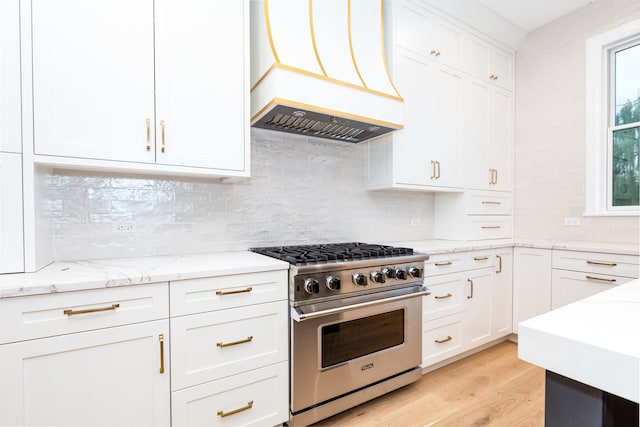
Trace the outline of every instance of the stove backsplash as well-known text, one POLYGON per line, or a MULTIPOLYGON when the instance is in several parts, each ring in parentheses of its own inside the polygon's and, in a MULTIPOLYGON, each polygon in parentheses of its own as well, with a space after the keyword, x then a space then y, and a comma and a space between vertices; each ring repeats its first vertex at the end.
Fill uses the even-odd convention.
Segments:
POLYGON ((366 168, 365 145, 313 140, 301 141, 303 137, 252 129, 252 178, 245 184, 225 184, 209 179, 56 170, 49 180, 46 195, 49 200, 47 213, 54 226, 54 260, 91 259, 241 250, 258 246, 292 245, 328 242, 361 241, 374 243, 414 239, 428 239, 433 237, 433 199, 431 195, 405 192, 367 192, 365 188, 366 168), (134 223, 135 230, 131 232, 114 232, 113 222, 134 223), (410 225, 413 218, 420 219, 420 225, 410 225))

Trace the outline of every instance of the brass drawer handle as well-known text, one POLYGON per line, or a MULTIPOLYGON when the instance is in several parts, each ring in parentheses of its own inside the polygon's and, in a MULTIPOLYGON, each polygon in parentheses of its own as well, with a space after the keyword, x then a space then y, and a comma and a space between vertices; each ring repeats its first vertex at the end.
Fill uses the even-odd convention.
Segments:
POLYGON ((496 273, 502 273, 503 264, 502 263, 502 256, 498 255, 495 256, 499 259, 499 267, 496 273))
POLYGON ((146 138, 147 142, 146 147, 146 151, 149 152, 150 150, 150 120, 148 117, 146 120, 146 138))
POLYGON ((165 371, 164 364, 164 334, 160 334, 159 336, 160 354, 160 367, 159 371, 162 375, 165 371))
POLYGON ((68 309, 63 311, 63 314, 71 316, 74 315, 91 313, 98 312, 115 310, 115 309, 120 307, 120 304, 112 304, 111 306, 98 308, 86 309, 80 310, 76 310, 68 309))
POLYGON ((450 341, 453 339, 451 336, 447 336, 447 338, 440 340, 437 339, 433 341, 436 341, 434 342, 439 344, 444 343, 450 341))
POLYGON ((165 153, 165 121, 163 120, 162 119, 160 123, 161 125, 161 153, 165 153))
POLYGON ((229 416, 251 409, 253 405, 253 401, 249 401, 246 406, 227 412, 222 411, 222 410, 217 412, 217 415, 223 418, 229 416))
POLYGON ((228 291, 216 291, 216 295, 222 296, 226 295, 230 295, 242 293, 248 293, 252 291, 252 287, 248 287, 248 288, 240 290, 228 291))
POLYGON ((474 288, 474 284, 472 279, 467 279, 470 285, 470 295, 467 296, 468 299, 472 299, 473 298, 474 288))
POLYGON ((587 260, 586 263, 592 265, 608 266, 613 267, 617 266, 617 263, 612 263, 595 261, 587 260))
POLYGON ((438 299, 444 299, 452 297, 452 294, 451 293, 447 293, 447 295, 441 296, 436 296, 433 298, 438 299))
POLYGON ((485 229, 499 229, 502 227, 500 226, 483 226, 480 228, 485 229))
POLYGON ((433 265, 438 266, 445 266, 452 265, 452 262, 451 261, 448 261, 444 262, 437 262, 433 265))
POLYGON ((481 204, 487 204, 496 205, 500 205, 501 203, 502 202, 494 201, 482 201, 481 204))
POLYGON ((616 279, 611 279, 595 277, 588 275, 586 275, 586 278, 592 280, 602 281, 612 283, 616 282, 616 279))
POLYGON ((481 256, 477 257, 474 257, 473 260, 476 261, 480 261, 487 260, 490 258, 487 256, 481 256))
POLYGON ((253 340, 253 336, 250 336, 245 339, 227 343, 217 342, 216 346, 222 348, 236 345, 250 342, 253 340))

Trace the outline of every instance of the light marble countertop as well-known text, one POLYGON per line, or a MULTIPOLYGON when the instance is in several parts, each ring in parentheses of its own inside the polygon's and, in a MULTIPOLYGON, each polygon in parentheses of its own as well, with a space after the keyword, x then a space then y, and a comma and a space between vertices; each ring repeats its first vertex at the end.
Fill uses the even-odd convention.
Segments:
MULTIPOLYGON (((81 290, 204 277, 283 269, 288 269, 288 263, 247 251, 183 255, 97 260, 61 262, 55 262, 34 273, 4 274, 0 276, 0 298, 81 290)), ((424 240, 389 242, 381 242, 390 245, 406 247, 431 255, 447 253, 510 247, 524 247, 617 253, 636 255, 640 254, 639 246, 614 244, 581 242, 555 242, 539 240, 527 240, 500 239, 498 240, 470 241, 424 240)))
POLYGON ((640 280, 635 280, 519 323, 518 350, 520 358, 551 371, 635 402, 640 402, 640 280))
POLYGON ((205 277, 289 269, 289 263, 248 251, 216 253, 99 260, 67 262, 55 262, 34 273, 6 274, 0 276, 0 298, 81 290, 160 282, 205 277))

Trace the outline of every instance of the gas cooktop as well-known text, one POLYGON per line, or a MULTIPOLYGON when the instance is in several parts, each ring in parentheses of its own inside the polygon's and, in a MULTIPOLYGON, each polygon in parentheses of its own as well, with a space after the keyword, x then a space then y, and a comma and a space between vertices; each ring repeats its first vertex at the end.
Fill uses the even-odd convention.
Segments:
POLYGON ((347 243, 321 244, 308 245, 286 246, 250 248, 250 250, 254 252, 288 262, 293 265, 309 265, 334 262, 344 262, 401 256, 413 255, 413 249, 393 246, 355 242, 349 242, 347 243))

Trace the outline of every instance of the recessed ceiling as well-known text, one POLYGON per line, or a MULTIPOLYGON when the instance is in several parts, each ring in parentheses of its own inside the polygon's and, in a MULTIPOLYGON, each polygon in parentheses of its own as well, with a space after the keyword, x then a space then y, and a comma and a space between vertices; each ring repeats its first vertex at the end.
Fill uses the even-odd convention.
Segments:
POLYGON ((527 32, 529 32, 568 13, 580 8, 594 0, 477 0, 482 4, 499 14, 527 32))

